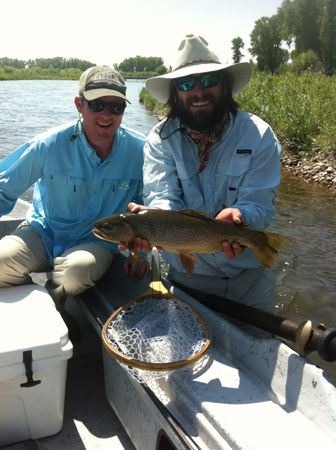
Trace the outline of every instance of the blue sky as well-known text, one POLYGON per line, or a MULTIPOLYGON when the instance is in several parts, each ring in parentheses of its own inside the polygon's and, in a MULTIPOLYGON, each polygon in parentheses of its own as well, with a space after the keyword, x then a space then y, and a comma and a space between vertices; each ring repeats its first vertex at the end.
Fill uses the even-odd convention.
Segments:
POLYGON ((231 40, 239 35, 245 43, 244 59, 248 60, 249 37, 254 27, 255 21, 264 16, 270 17, 277 12, 278 7, 282 4, 282 0, 170 0, 166 1, 140 0, 12 0, 1 3, 0 56, 21 59, 31 59, 61 56, 67 58, 74 57, 87 60, 97 64, 108 64, 119 63, 126 58, 138 55, 145 56, 161 56, 167 66, 174 63, 175 55, 180 42, 187 33, 202 35, 224 63, 232 63, 231 40))

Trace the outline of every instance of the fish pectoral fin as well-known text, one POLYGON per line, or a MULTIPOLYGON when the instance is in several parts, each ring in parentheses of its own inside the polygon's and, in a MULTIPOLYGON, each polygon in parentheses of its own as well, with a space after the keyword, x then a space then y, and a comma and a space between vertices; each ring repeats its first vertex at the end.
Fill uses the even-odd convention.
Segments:
POLYGON ((186 272, 190 275, 191 275, 194 269, 196 262, 196 257, 193 255, 189 253, 181 253, 179 254, 180 260, 186 272))

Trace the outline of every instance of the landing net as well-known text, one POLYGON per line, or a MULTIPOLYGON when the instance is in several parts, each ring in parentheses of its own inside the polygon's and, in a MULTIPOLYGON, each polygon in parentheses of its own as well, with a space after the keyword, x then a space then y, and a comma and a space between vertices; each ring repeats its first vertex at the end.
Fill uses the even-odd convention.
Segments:
POLYGON ((171 295, 158 293, 150 295, 146 295, 131 302, 115 311, 106 322, 103 329, 103 342, 108 352, 120 362, 138 381, 146 383, 150 380, 162 377, 174 370, 194 363, 204 356, 210 344, 209 330, 202 317, 186 303, 171 295))

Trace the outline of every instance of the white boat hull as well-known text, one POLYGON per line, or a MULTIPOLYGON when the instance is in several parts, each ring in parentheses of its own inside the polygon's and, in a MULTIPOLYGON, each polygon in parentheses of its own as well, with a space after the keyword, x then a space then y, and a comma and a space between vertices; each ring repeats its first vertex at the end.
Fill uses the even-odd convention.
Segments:
MULTIPOLYGON (((168 376, 152 383, 149 388, 137 383, 105 350, 103 354, 106 396, 136 448, 140 450, 186 449, 245 449, 258 450, 302 448, 306 450, 320 448, 327 450, 336 448, 336 389, 324 371, 300 356, 278 339, 261 339, 248 334, 239 327, 201 304, 173 286, 172 291, 181 299, 192 305, 205 319, 212 333, 212 344, 203 366, 198 371, 191 368, 180 369, 168 376)), ((114 262, 109 271, 95 287, 76 299, 82 310, 100 336, 102 326, 114 308, 136 297, 146 290, 148 280, 132 281, 124 275, 122 268, 122 258, 118 257, 114 262)), ((15 222, 1 222, 0 230, 8 232, 15 222)))
MULTIPOLYGON (((213 311, 207 308, 177 288, 172 286, 171 291, 195 308, 205 319, 212 333, 212 342, 206 363, 199 371, 188 368, 177 370, 167 377, 151 383, 150 388, 155 395, 150 394, 122 368, 108 353, 104 351, 105 386, 107 398, 137 449, 155 450, 161 429, 176 448, 227 449, 251 449, 255 450, 293 448, 297 446, 307 449, 325 448, 330 449, 336 448, 336 390, 327 374, 294 351, 278 339, 255 337, 213 311), (163 413, 160 407, 160 402, 164 407, 163 413)), ((116 307, 140 295, 147 285, 139 282, 132 284, 123 274, 121 261, 116 259, 109 272, 96 287, 87 293, 82 305, 90 318, 99 316, 99 321, 103 322, 108 319, 106 305, 99 311, 100 297, 116 307), (93 304, 98 308, 95 312, 89 311, 93 304)))

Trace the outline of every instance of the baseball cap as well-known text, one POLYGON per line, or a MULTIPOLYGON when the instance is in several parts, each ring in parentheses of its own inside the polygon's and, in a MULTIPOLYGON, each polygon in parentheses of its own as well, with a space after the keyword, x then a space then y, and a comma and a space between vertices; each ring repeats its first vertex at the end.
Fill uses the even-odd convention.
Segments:
POLYGON ((101 97, 108 96, 114 96, 122 98, 130 103, 126 96, 126 85, 124 79, 118 71, 107 66, 95 66, 88 69, 84 72, 82 74, 79 81, 79 95, 84 97, 88 101, 94 100, 101 97))

